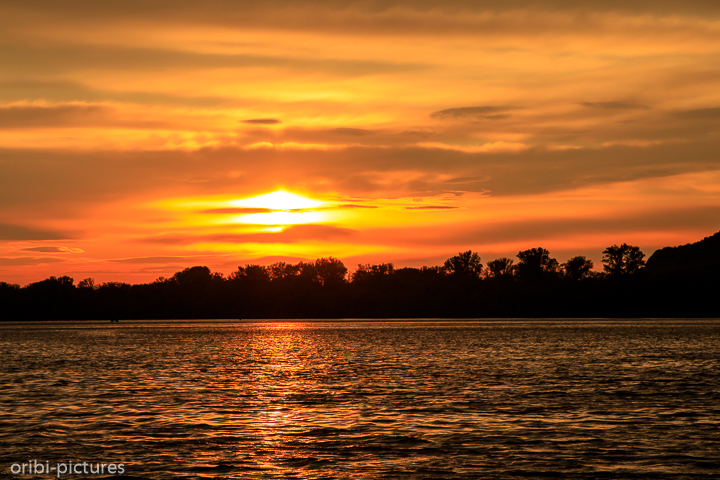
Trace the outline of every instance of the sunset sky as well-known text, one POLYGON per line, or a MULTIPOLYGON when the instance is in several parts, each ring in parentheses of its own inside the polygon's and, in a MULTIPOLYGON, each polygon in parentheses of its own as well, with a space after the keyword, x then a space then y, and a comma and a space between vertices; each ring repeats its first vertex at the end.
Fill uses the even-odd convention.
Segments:
POLYGON ((479 252, 484 262, 532 247, 546 247, 560 262, 584 254, 600 268, 603 248, 625 242, 638 246, 649 256, 656 248, 693 242, 720 230, 720 3, 709 1, 482 1, 220 1, 9 1, 0 2, 0 279, 24 285, 53 275, 142 284, 198 264, 229 275, 239 265, 338 257, 352 272, 358 263, 393 262, 397 267, 441 264, 448 257, 468 249, 479 252))

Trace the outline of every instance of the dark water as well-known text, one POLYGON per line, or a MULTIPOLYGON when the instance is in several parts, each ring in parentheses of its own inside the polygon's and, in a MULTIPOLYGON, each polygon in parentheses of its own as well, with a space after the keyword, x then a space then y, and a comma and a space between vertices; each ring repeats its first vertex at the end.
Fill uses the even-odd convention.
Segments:
POLYGON ((0 325, 0 470, 9 475, 12 463, 29 461, 124 463, 128 476, 151 478, 707 478, 720 475, 720 320, 638 321, 568 321, 261 323, 161 323, 0 325))

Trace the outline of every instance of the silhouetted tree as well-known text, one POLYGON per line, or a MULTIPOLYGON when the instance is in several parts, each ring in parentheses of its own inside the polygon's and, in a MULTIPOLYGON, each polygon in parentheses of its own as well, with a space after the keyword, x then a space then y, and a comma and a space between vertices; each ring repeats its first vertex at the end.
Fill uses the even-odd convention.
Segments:
POLYGON ((245 268, 239 265, 237 270, 230 275, 229 280, 244 280, 252 282, 269 282, 271 277, 268 268, 260 265, 250 264, 246 264, 245 268))
POLYGON ((319 283, 318 275, 316 267, 314 262, 298 262, 297 266, 299 270, 298 277, 306 284, 315 283, 319 283))
POLYGON ((443 274, 444 272, 444 267, 440 266, 422 266, 419 270, 424 274, 429 275, 433 275, 437 276, 443 274))
POLYGON ((517 272, 520 277, 527 280, 532 280, 541 278, 550 274, 558 273, 559 265, 557 260, 549 256, 549 251, 540 247, 534 248, 519 252, 517 255, 519 262, 517 266, 517 272))
POLYGON ((395 270, 393 263, 384 263, 379 265, 359 264, 357 269, 352 276, 352 281, 363 281, 368 279, 386 276, 394 274, 395 270))
POLYGON ((347 269, 341 261, 333 257, 321 258, 316 260, 314 265, 317 277, 322 286, 332 286, 339 285, 346 282, 347 269))
POLYGON ((614 277, 633 274, 645 265, 644 254, 637 246, 632 246, 625 243, 619 246, 614 245, 603 250, 603 255, 604 271, 614 277))
POLYGON ((293 277, 297 276, 300 271, 300 266, 296 265, 288 264, 284 262, 277 262, 269 267, 271 280, 273 281, 286 280, 293 277))
POLYGON ((114 289, 118 290, 125 289, 128 290, 131 286, 132 285, 124 282, 111 281, 109 282, 105 282, 101 284, 98 288, 100 290, 109 290, 114 289))
POLYGON ((51 276, 46 279, 39 282, 32 283, 28 285, 28 288, 40 288, 44 287, 49 288, 66 288, 73 287, 74 279, 68 276, 55 277, 57 276, 51 276))
POLYGON ((505 276, 509 276, 514 273, 513 260, 505 257, 502 257, 488 262, 486 270, 487 276, 490 278, 499 278, 505 276))
POLYGON ((11 291, 16 291, 20 289, 20 285, 16 284, 12 284, 2 281, 4 282, 0 282, 0 290, 11 291))
POLYGON ((44 280, 30 284, 26 287, 28 291, 37 293, 35 294, 41 294, 62 295, 63 293, 67 293, 74 290, 75 288, 73 284, 74 282, 73 278, 66 276, 57 277, 51 276, 44 280))
POLYGON ((56 318, 61 319, 68 319, 72 318, 74 312, 72 310, 76 289, 73 283, 73 278, 66 276, 57 277, 51 276, 44 280, 27 285, 25 291, 28 295, 26 306, 29 311, 29 315, 38 319, 56 318))
POLYGON ((79 282, 78 286, 76 287, 83 289, 94 289, 97 287, 93 278, 88 277, 79 282))
POLYGON ((206 286, 221 282, 224 276, 220 273, 212 273, 208 267, 204 266, 196 266, 187 268, 180 272, 178 272, 169 280, 176 283, 182 287, 186 287, 188 288, 206 286))
POLYGON ((468 250, 468 251, 460 253, 446 260, 443 266, 444 271, 453 276, 463 278, 479 278, 482 272, 483 266, 481 262, 481 258, 478 253, 468 250))
POLYGON ((578 281, 588 276, 594 265, 592 261, 587 259, 585 256, 577 256, 570 259, 564 264, 561 266, 566 276, 576 281, 578 281))

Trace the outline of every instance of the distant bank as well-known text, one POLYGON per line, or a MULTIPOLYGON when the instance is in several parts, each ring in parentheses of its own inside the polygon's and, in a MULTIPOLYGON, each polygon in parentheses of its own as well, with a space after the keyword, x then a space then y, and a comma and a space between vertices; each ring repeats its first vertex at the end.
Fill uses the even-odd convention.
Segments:
POLYGON ((467 251, 450 258, 442 266, 396 269, 392 264, 362 265, 350 276, 342 262, 331 257, 294 265, 281 263, 269 266, 245 265, 228 277, 201 266, 188 268, 167 279, 162 278, 150 284, 132 285, 116 282, 95 285, 93 279, 85 279, 76 286, 71 277, 54 277, 22 287, 0 281, 0 321, 55 320, 103 320, 115 324, 134 319, 230 319, 234 321, 282 320, 391 319, 484 318, 720 318, 720 302, 715 301, 720 287, 720 232, 695 243, 658 250, 646 262, 639 248, 625 244, 608 247, 604 252, 603 273, 594 272, 592 262, 579 255, 561 264, 541 247, 518 252, 517 261, 505 258, 492 260, 484 266, 478 253, 467 251))

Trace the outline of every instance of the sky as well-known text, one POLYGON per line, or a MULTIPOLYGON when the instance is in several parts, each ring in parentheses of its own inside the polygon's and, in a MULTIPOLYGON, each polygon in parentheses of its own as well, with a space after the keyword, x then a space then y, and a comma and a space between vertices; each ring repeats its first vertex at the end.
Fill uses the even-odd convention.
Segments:
POLYGON ((295 263, 333 255, 353 271, 359 264, 393 262, 398 267, 442 264, 445 258, 470 249, 479 253, 483 262, 543 246, 561 263, 576 255, 586 255, 600 271, 603 249, 616 243, 636 244, 649 256, 657 248, 693 242, 720 230, 720 4, 712 1, 627 0, 467 1, 184 1, 7 0, 0 3, 0 271, 0 280, 23 285, 55 275, 143 284, 198 264, 226 274, 245 264, 295 263))

